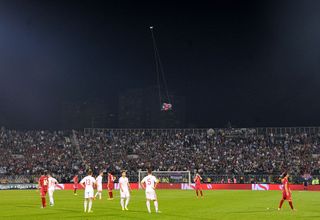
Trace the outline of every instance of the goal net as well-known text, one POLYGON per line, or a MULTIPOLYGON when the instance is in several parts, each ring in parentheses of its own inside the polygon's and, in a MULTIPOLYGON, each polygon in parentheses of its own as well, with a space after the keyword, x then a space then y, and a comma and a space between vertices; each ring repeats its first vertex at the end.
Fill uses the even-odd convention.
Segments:
MULTIPOLYGON (((191 176, 190 171, 154 171, 152 172, 155 177, 160 180, 160 183, 185 183, 190 185, 191 183, 191 176)), ((147 171, 139 171, 139 182, 140 183, 142 179, 146 176, 147 176, 147 171)), ((140 184, 139 184, 139 188, 140 188, 140 184)))

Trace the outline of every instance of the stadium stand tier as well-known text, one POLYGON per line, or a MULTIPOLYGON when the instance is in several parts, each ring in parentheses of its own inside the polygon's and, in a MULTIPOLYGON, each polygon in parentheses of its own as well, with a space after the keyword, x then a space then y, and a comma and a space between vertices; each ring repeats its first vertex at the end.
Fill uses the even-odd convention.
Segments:
POLYGON ((270 175, 278 176, 285 170, 296 176, 301 176, 306 174, 319 175, 320 137, 319 132, 273 133, 269 131, 259 132, 255 129, 91 129, 84 131, 19 131, 2 128, 0 132, 0 182, 32 182, 42 169, 48 170, 62 182, 68 182, 75 173, 83 174, 88 167, 93 169, 97 174, 99 170, 111 171, 118 173, 123 169, 128 170, 128 175, 135 180, 139 170, 145 170, 151 166, 154 170, 171 171, 181 171, 188 170, 194 173, 197 169, 204 177, 211 177, 210 180, 217 182, 225 176, 244 176, 246 182, 253 181, 250 176, 260 175, 265 181, 270 182, 270 175))

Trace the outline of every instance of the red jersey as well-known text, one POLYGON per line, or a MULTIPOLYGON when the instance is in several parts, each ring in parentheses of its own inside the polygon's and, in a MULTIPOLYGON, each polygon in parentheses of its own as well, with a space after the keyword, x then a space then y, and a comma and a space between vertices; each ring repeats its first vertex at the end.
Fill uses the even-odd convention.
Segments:
POLYGON ((78 176, 74 176, 73 179, 74 184, 77 184, 79 180, 78 181, 78 176))
POLYGON ((283 200, 287 200, 291 201, 292 197, 291 199, 291 195, 289 183, 287 178, 284 178, 282 181, 282 185, 283 183, 282 188, 283 186, 282 191, 282 198, 283 200), (286 187, 287 185, 287 189, 286 191, 286 187))
POLYGON ((114 184, 115 178, 112 174, 108 174, 108 185, 107 186, 109 191, 112 191, 114 188, 114 184))
POLYGON ((197 175, 194 180, 194 181, 196 185, 200 185, 201 183, 201 177, 197 175))
POLYGON ((39 187, 40 187, 42 191, 47 191, 48 189, 48 177, 43 175, 39 178, 39 187))
POLYGON ((290 194, 290 189, 288 179, 286 178, 284 178, 282 182, 283 186, 283 190, 282 188, 283 193, 290 194), (286 185, 287 187, 287 188, 289 191, 286 191, 286 185))
POLYGON ((113 184, 115 179, 114 180, 114 176, 112 174, 108 174, 108 184, 113 184))

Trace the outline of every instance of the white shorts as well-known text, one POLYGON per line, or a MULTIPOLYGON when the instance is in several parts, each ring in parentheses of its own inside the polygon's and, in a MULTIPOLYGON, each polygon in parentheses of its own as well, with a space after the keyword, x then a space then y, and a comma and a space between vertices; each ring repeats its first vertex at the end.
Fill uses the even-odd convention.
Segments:
POLYGON ((102 191, 102 185, 97 185, 97 191, 102 191))
POLYGON ((94 196, 94 190, 92 189, 87 189, 89 190, 85 190, 84 198, 86 199, 91 198, 95 197, 94 196))
POLYGON ((146 199, 149 200, 157 200, 156 192, 154 190, 152 191, 146 191, 146 199))
POLYGON ((48 194, 49 196, 53 196, 53 192, 54 194, 55 189, 48 189, 48 194))
POLYGON ((120 198, 129 198, 130 196, 130 192, 128 190, 122 191, 120 189, 120 198))

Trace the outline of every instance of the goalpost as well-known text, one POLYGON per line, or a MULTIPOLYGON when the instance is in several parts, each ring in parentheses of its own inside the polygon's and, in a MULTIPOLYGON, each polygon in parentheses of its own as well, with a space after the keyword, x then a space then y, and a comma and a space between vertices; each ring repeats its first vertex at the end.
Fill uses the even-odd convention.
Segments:
MULTIPOLYGON (((153 171, 152 173, 156 178, 160 180, 160 183, 184 183, 190 185, 191 183, 191 175, 190 171, 153 171)), ((138 179, 139 181, 139 189, 141 188, 140 183, 142 179, 146 176, 147 176, 147 171, 139 171, 138 179)))

